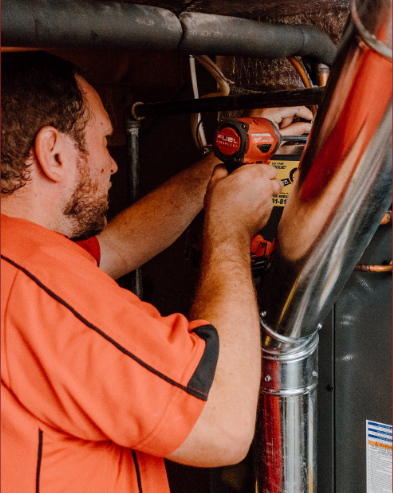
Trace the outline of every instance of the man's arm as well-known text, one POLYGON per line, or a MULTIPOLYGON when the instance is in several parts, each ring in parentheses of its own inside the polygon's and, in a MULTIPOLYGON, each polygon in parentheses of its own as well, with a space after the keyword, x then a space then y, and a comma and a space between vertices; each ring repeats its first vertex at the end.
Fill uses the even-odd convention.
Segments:
POLYGON ((204 467, 214 467, 238 462, 245 457, 253 438, 261 374, 260 327, 258 308, 252 279, 250 261, 250 239, 266 224, 272 209, 272 194, 279 193, 282 188, 281 182, 275 179, 276 169, 265 165, 248 165, 237 170, 228 177, 223 167, 218 167, 215 171, 207 193, 205 204, 206 216, 204 230, 204 242, 201 280, 191 314, 192 319, 202 318, 212 323, 218 331, 220 342, 219 356, 214 379, 205 407, 197 423, 184 443, 167 458, 186 464, 204 467))
MULTIPOLYGON (((97 236, 101 250, 101 259, 100 266, 107 274, 116 279, 142 265, 172 244, 187 227, 202 208, 207 185, 211 177, 214 168, 220 161, 214 155, 210 154, 194 165, 170 179, 161 186, 115 217, 101 234, 97 236)), ((276 108, 253 110, 248 115, 268 118, 279 126, 281 132, 286 135, 299 135, 308 131, 309 123, 292 123, 294 117, 312 119, 312 112, 304 107, 276 108)))
POLYGON ((173 177, 158 188, 139 200, 133 205, 123 211, 110 221, 104 231, 97 237, 100 244, 101 252, 100 268, 116 279, 142 265, 172 244, 183 232, 202 208, 207 186, 211 177, 214 167, 220 162, 213 154, 209 154, 197 163, 173 177))
POLYGON ((107 274, 116 279, 130 272, 148 261, 173 243, 183 232, 202 208, 207 185, 211 177, 214 167, 221 161, 212 154, 210 154, 192 166, 178 174, 122 212, 110 221, 104 231, 97 236, 101 250, 101 259, 100 266, 107 274))

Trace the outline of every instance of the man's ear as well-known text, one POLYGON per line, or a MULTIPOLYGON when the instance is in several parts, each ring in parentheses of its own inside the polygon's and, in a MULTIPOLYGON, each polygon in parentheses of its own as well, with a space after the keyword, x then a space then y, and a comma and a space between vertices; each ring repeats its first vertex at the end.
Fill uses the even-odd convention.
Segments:
POLYGON ((50 126, 42 127, 36 136, 34 149, 37 160, 43 174, 50 180, 56 182, 60 182, 64 180, 69 169, 70 159, 72 160, 76 151, 69 138, 64 134, 60 132, 55 128, 50 126))

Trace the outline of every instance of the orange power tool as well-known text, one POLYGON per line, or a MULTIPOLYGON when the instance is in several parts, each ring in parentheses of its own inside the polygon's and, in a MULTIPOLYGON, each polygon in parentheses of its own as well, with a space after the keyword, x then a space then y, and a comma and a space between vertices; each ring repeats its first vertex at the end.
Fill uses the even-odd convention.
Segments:
POLYGON ((267 163, 277 151, 283 141, 292 140, 303 140, 298 136, 283 137, 280 133, 276 125, 267 119, 258 117, 250 117, 252 118, 229 119, 221 121, 216 129, 213 141, 213 150, 216 156, 224 162, 227 168, 229 173, 233 171, 242 165, 253 163, 267 163))

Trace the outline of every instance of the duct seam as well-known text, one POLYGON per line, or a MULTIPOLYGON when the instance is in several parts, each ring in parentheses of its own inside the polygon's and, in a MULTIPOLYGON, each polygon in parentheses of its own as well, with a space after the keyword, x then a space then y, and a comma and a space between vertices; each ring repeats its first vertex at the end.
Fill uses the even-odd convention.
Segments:
POLYGON ((318 378, 313 383, 305 387, 294 389, 271 389, 264 387, 260 387, 260 393, 273 396, 286 397, 292 397, 304 395, 311 393, 318 385, 318 378))
POLYGON ((265 314, 261 314, 261 317, 260 322, 263 329, 266 333, 266 334, 279 342, 287 344, 298 344, 303 341, 305 341, 309 338, 294 338, 281 335, 273 331, 269 325, 265 322, 263 318, 266 314, 266 312, 262 312, 265 314))

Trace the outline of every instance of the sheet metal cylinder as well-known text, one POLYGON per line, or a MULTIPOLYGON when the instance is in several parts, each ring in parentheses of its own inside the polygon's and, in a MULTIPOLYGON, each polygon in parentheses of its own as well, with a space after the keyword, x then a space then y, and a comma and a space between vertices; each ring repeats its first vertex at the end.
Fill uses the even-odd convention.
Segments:
POLYGON ((358 12, 353 4, 353 21, 345 33, 343 43, 330 76, 324 99, 314 124, 308 147, 303 157, 277 232, 277 256, 259 295, 261 309, 266 312, 265 321, 275 333, 295 339, 310 336, 325 318, 375 232, 391 202, 392 67, 391 49, 373 35, 365 32, 365 28, 360 19, 360 12, 375 17, 373 24, 377 32, 382 36, 391 31, 391 19, 385 11, 387 2, 382 2, 380 14, 369 7, 378 3, 368 0, 358 12))
POLYGON ((260 407, 257 434, 257 457, 258 469, 257 484, 259 493, 307 493, 316 492, 317 466, 316 458, 317 400, 318 367, 318 335, 317 333, 307 339, 296 343, 281 342, 280 350, 263 346, 262 382, 261 386, 260 407))

